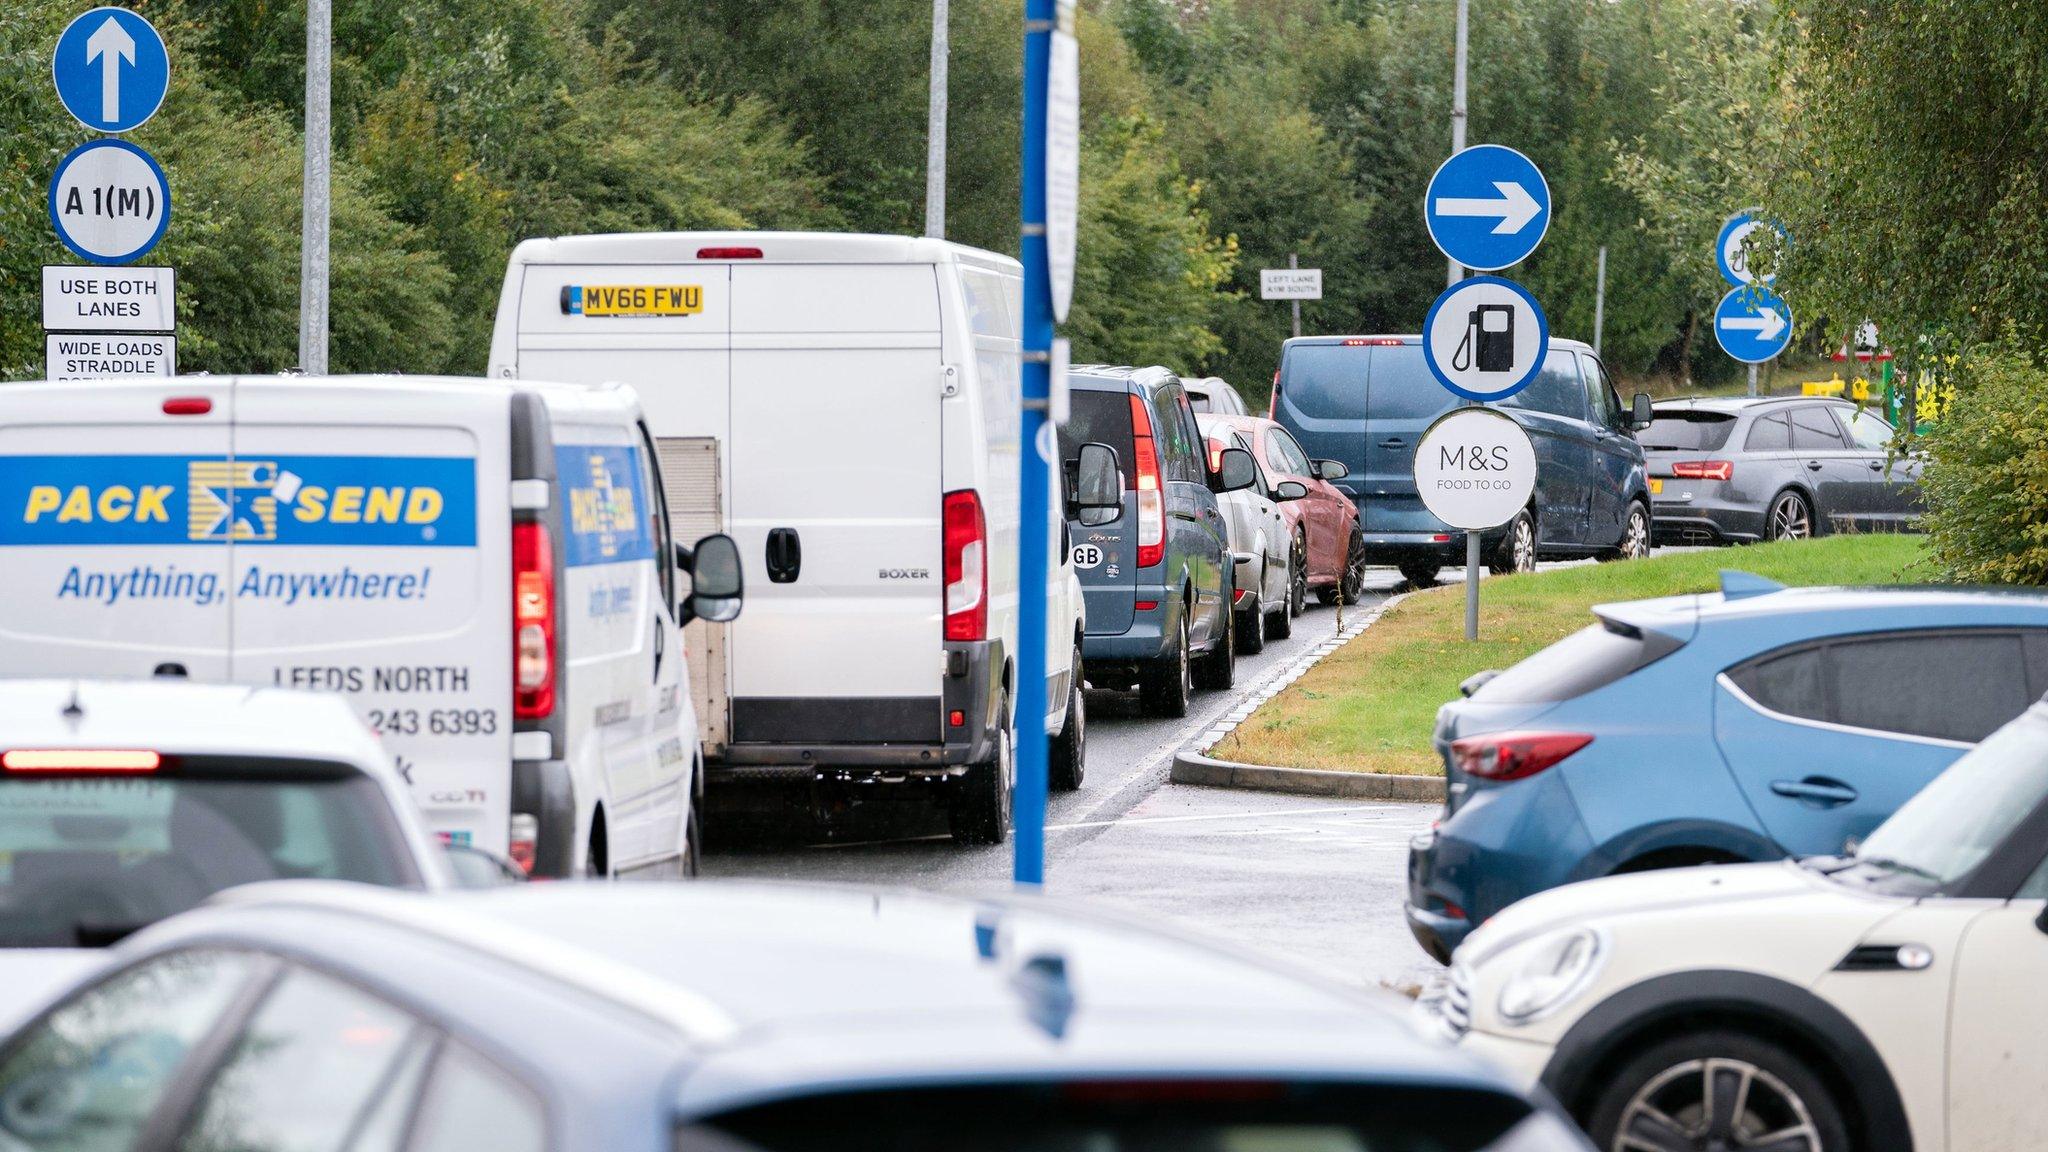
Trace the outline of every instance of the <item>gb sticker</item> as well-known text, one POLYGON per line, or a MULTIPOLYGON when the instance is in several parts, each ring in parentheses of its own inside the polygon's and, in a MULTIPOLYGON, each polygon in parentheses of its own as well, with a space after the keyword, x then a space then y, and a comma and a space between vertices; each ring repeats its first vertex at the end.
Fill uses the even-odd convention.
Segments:
POLYGON ((1104 561, 1104 551, 1097 545, 1083 543, 1074 545, 1071 555, 1073 565, 1076 569, 1087 570, 1094 569, 1104 561))

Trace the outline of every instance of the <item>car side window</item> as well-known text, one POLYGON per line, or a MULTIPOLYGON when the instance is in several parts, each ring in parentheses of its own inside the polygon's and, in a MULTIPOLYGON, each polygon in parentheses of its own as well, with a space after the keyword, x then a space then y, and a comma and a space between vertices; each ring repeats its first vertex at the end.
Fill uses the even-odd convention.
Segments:
POLYGON ((1177 387, 1160 388, 1151 396, 1151 404, 1155 425, 1155 439, 1163 458, 1163 469, 1168 481, 1199 482, 1201 466, 1197 460, 1202 451, 1200 439, 1190 439, 1188 427, 1180 418, 1180 393, 1177 387))
POLYGON ((1587 398, 1584 385, 1580 379, 1575 356, 1569 351, 1557 349, 1549 352, 1534 380, 1523 390, 1504 402, 1509 405, 1574 420, 1585 420, 1588 416, 1587 398))
POLYGON ((1592 423, 1601 428, 1612 429, 1618 428, 1621 423, 1621 412, 1618 400, 1601 372, 1597 361, 1590 357, 1579 355, 1581 373, 1584 381, 1592 423))
MULTIPOLYGON (((1184 391, 1178 398, 1177 405, 1183 426, 1192 444, 1201 445, 1202 439, 1194 414, 1184 391)), ((1191 481, 1199 483, 1206 483, 1207 468, 1205 455, 1198 452, 1195 456, 1197 467, 1197 473, 1190 477, 1191 481)))
POLYGON ((1921 633, 1839 643, 1830 646, 1831 670, 1836 686, 1836 722, 1849 726, 1976 743, 2020 714, 2031 702, 2021 638, 2014 633, 1921 633), (1908 683, 1911 691, 1897 690, 1908 683))
POLYGON ((1853 446, 1859 450, 1869 452, 1882 452, 1889 449, 1895 433, 1891 425, 1876 415, 1860 409, 1848 414, 1847 426, 1853 446))
POLYGON ((421 1102, 408 1152, 543 1152, 547 1143, 546 1118, 538 1098, 526 1087, 465 1046, 451 1043, 445 1048, 432 1071, 425 1096, 421 1102))
POLYGON ((1844 449, 1847 445, 1833 415, 1825 406, 1805 406, 1792 409, 1790 415, 1794 449, 1800 451, 1823 451, 1844 449))
POLYGON ((1300 476, 1312 476, 1311 464, 1307 454, 1292 437, 1282 429, 1274 428, 1267 432, 1269 456, 1276 461, 1281 471, 1300 476))
POLYGON ((659 471, 659 458, 645 424, 638 425, 643 454, 642 483, 648 495, 646 512, 650 526, 650 536, 654 544, 656 564, 665 603, 672 612, 676 601, 675 554, 671 538, 671 522, 664 489, 659 471))
POLYGON ((1791 447, 1791 429, 1784 413, 1774 413, 1756 419, 1749 429, 1744 444, 1744 451, 1755 452, 1789 451, 1791 447))
POLYGON ((1749 662, 1729 673, 1730 679, 1751 699, 1763 707, 1783 715, 1818 721, 1828 721, 1830 717, 1823 647, 1811 646, 1749 662))
POLYGON ((1263 466, 1259 463, 1257 455, 1251 448, 1251 444, 1243 433, 1233 431, 1230 435, 1230 446, 1242 449, 1252 456, 1254 461, 1254 489, 1260 496, 1270 498, 1272 493, 1269 479, 1263 466))
POLYGON ((68 1152, 124 1152, 135 1145, 149 1117, 201 1042, 214 1030, 264 964, 253 954, 216 950, 171 952, 79 994, 32 1027, 0 1067, 0 1128, 9 1147, 68 1152))
MULTIPOLYGON (((413 1098, 433 1035, 411 1016, 377 998, 334 979, 297 968, 284 975, 257 1008, 200 1101, 196 1116, 177 1144, 181 1152, 234 1149, 238 1152, 343 1152, 345 1140, 389 1097, 413 1098)), ((396 1145, 376 1149, 349 1144, 347 1152, 385 1152, 396 1145)))

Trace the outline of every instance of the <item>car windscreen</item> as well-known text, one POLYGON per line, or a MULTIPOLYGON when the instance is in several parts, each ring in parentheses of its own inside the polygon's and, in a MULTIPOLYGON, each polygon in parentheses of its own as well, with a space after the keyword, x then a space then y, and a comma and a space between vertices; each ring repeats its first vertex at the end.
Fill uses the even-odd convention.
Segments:
POLYGON ((2048 706, 2037 705, 1961 756, 1860 843, 1854 859, 1944 888, 1964 879, 1990 856, 2048 797, 2048 706))
POLYGON ((387 802, 375 782, 341 765, 209 759, 202 772, 185 769, 141 775, 0 772, 0 947, 87 947, 108 944, 137 929, 195 906, 215 892, 243 883, 296 878, 346 880, 386 886, 412 884, 418 880, 387 802))
POLYGON ((686 1129, 677 1140, 678 1148, 713 1147, 730 1152, 1310 1152, 1546 1152, 1583 1147, 1562 1123, 1505 1093, 1422 1085, 1382 1086, 1197 1079, 1161 1082, 1100 1082, 848 1093, 775 1102, 724 1116, 693 1130, 715 1135, 697 1142, 686 1129))
POLYGON ((1732 414, 1694 410, 1690 411, 1656 411, 1651 424, 1636 435, 1644 450, 1691 451, 1717 451, 1727 443, 1736 421, 1732 414))
POLYGON ((1078 459, 1080 445, 1091 442, 1105 444, 1115 450, 1128 487, 1135 486, 1135 476, 1130 394, 1122 391, 1085 390, 1076 388, 1070 392, 1070 417, 1058 428, 1062 461, 1078 459))
POLYGON ((1650 637, 1635 629, 1605 622, 1584 628, 1485 681, 1470 697, 1483 703, 1516 704, 1554 703, 1570 700, 1617 681, 1673 650, 1674 644, 1662 636, 1650 637))

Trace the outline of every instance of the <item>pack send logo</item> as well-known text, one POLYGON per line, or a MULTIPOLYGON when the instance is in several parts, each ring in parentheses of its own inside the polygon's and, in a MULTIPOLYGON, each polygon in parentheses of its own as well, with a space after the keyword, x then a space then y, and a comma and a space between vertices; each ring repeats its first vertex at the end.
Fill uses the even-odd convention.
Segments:
POLYGON ((354 546, 472 546, 475 542, 474 462, 467 458, 411 457, 280 457, 273 459, 159 456, 91 457, 14 457, 0 457, 0 510, 0 545, 288 544, 354 546))
POLYGON ((651 507, 640 489, 641 465, 638 447, 607 445, 570 445, 557 448, 557 471, 567 495, 569 539, 565 557, 567 565, 578 566, 640 560, 653 556, 652 528, 642 510, 651 507))

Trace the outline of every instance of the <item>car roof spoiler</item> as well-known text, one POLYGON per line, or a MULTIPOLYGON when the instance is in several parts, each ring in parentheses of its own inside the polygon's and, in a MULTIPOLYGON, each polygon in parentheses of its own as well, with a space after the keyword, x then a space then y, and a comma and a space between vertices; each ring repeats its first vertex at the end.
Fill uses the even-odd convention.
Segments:
POLYGON ((1721 592, 1725 601, 1733 601, 1771 594, 1785 590, 1786 585, 1755 574, 1733 569, 1725 569, 1720 572, 1721 592))

